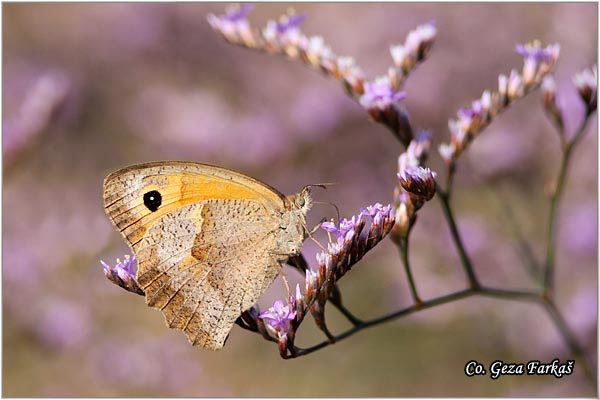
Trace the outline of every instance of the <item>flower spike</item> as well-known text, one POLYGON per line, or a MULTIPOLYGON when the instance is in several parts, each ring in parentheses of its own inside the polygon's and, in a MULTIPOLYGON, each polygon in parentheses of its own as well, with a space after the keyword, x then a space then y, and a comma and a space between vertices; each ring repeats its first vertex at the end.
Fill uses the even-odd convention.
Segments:
POLYGON ((516 52, 524 57, 524 65, 521 73, 513 69, 508 76, 501 74, 498 78, 498 88, 497 92, 484 91, 480 99, 474 101, 470 109, 462 109, 457 112, 457 118, 449 121, 449 128, 451 135, 450 143, 442 143, 438 149, 441 156, 449 167, 453 166, 456 160, 475 138, 487 127, 494 117, 504 110, 515 101, 529 93, 541 85, 544 77, 552 71, 558 59, 560 48, 558 44, 550 45, 543 48, 538 40, 531 43, 516 46, 516 52))

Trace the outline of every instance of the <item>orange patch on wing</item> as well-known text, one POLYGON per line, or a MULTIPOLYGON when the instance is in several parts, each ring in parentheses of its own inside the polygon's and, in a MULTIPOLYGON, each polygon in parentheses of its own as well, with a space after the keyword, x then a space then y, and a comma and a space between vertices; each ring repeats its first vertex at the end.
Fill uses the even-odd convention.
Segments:
POLYGON ((200 176, 188 174, 182 174, 178 177, 169 177, 180 180, 180 204, 190 204, 188 203, 216 199, 222 199, 229 200, 240 199, 262 201, 266 197, 272 196, 273 194, 260 185, 255 185, 251 187, 242 185, 239 182, 231 181, 218 177, 204 176, 200 176))

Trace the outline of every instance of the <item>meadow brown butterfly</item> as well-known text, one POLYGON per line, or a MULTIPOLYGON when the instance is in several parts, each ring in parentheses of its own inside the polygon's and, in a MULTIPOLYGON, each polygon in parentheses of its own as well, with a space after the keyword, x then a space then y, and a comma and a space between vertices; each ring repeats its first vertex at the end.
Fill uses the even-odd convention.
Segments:
POLYGON ((167 326, 184 331, 191 344, 211 349, 222 348, 231 328, 242 312, 253 306, 281 270, 281 263, 298 253, 306 234, 306 214, 313 203, 307 186, 299 193, 287 197, 268 185, 245 175, 223 168, 191 162, 163 161, 130 166, 110 174, 104 181, 104 205, 108 216, 127 241, 138 259, 137 282, 144 291, 147 304, 163 311, 167 326))

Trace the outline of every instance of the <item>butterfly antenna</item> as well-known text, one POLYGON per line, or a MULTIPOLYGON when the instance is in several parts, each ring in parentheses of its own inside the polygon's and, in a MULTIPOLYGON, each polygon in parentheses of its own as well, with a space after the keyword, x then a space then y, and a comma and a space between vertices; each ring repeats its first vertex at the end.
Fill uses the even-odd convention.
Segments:
POLYGON ((323 189, 327 189, 328 186, 331 186, 339 184, 339 183, 334 182, 330 182, 328 183, 323 183, 309 184, 305 186, 304 185, 304 189, 314 187, 318 187, 323 189))
POLYGON ((329 205, 335 208, 336 212, 337 221, 341 220, 340 219, 340 214, 339 209, 335 203, 331 202, 313 201, 314 204, 318 204, 329 205))

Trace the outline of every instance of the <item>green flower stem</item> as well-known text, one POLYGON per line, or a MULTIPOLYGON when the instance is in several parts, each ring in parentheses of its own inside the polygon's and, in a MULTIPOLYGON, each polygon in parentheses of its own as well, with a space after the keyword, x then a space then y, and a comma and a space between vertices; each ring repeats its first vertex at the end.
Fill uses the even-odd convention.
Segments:
POLYGON ((466 251, 461 237, 458 230, 453 213, 450 207, 449 200, 449 192, 442 191, 438 186, 437 193, 442 205, 447 222, 451 231, 451 235, 458 251, 460 259, 468 279, 469 285, 472 289, 478 289, 480 285, 475 274, 469 257, 466 251))
POLYGON ((547 248, 546 257, 544 267, 544 292, 547 297, 551 297, 554 287, 554 273, 556 249, 556 225, 558 217, 558 211, 561 199, 564 192, 566 178, 573 148, 578 142, 586 128, 589 120, 589 115, 586 115, 580 127, 575 134, 572 139, 563 146, 563 151, 555 189, 551 198, 550 209, 548 219, 547 248))
POLYGON ((409 234, 405 235, 407 236, 401 238, 401 240, 399 248, 401 257, 409 283, 413 300, 416 305, 422 304, 422 301, 419 296, 417 292, 416 285, 412 273, 409 260, 409 243, 408 245, 409 238, 409 234))

